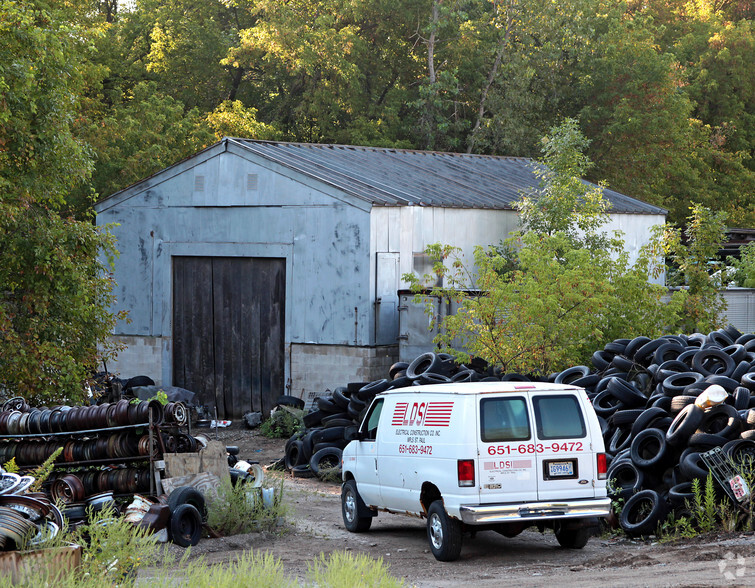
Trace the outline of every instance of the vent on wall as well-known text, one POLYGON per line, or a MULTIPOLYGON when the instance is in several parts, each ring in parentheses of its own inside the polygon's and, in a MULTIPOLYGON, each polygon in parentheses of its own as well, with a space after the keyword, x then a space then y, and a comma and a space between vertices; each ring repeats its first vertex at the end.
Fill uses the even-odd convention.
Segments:
POLYGON ((205 188, 205 176, 201 175, 197 175, 196 177, 195 175, 195 183, 194 190, 197 192, 203 192, 205 188))
POLYGON ((247 191, 256 191, 258 188, 258 174, 247 174, 247 191))

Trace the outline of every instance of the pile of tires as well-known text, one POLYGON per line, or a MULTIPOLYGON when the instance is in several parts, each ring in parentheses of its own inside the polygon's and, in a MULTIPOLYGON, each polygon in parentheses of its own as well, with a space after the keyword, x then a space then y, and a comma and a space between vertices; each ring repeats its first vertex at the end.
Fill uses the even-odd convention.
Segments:
POLYGON ((687 505, 692 497, 692 480, 707 478, 709 471, 700 456, 718 446, 735 462, 744 462, 755 456, 755 334, 744 334, 729 326, 708 334, 672 335, 651 340, 647 336, 613 341, 593 355, 593 369, 581 366, 559 373, 555 380, 585 386, 600 421, 609 460, 608 478, 611 482, 611 497, 625 501, 618 521, 628 535, 641 536, 655 534, 659 523, 673 510, 677 516, 689 515, 687 505), (698 396, 715 383, 727 392, 725 402, 706 410, 694 404, 698 396))

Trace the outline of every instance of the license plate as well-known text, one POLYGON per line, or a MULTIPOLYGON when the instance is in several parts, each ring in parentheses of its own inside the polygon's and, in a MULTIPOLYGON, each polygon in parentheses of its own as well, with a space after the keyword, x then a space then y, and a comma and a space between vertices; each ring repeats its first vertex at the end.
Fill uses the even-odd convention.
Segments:
POLYGON ((551 462, 548 464, 549 474, 550 477, 565 477, 574 475, 574 465, 572 461, 563 461, 561 462, 551 462))

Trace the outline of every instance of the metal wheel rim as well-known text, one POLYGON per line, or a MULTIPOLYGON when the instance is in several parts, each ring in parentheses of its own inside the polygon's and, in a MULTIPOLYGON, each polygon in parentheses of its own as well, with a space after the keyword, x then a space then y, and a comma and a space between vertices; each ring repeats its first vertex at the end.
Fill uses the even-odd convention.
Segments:
POLYGON ((439 516, 436 514, 432 514, 429 522, 430 540, 433 546, 436 550, 441 549, 443 542, 443 534, 442 523, 439 516))
POLYGON ((356 501, 355 497, 353 493, 349 491, 345 496, 344 505, 344 511, 347 521, 351 523, 355 520, 356 512, 356 501))

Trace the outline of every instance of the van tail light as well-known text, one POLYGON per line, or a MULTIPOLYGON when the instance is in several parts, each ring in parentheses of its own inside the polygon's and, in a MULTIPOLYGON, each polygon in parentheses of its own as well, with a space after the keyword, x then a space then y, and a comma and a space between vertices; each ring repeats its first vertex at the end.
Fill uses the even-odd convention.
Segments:
POLYGON ((597 463, 598 479, 602 480, 607 478, 607 457, 605 453, 597 453, 597 463))
POLYGON ((458 483, 459 487, 471 487, 475 485, 475 475, 474 460, 470 459, 466 460, 458 460, 457 464, 458 476, 458 483))

